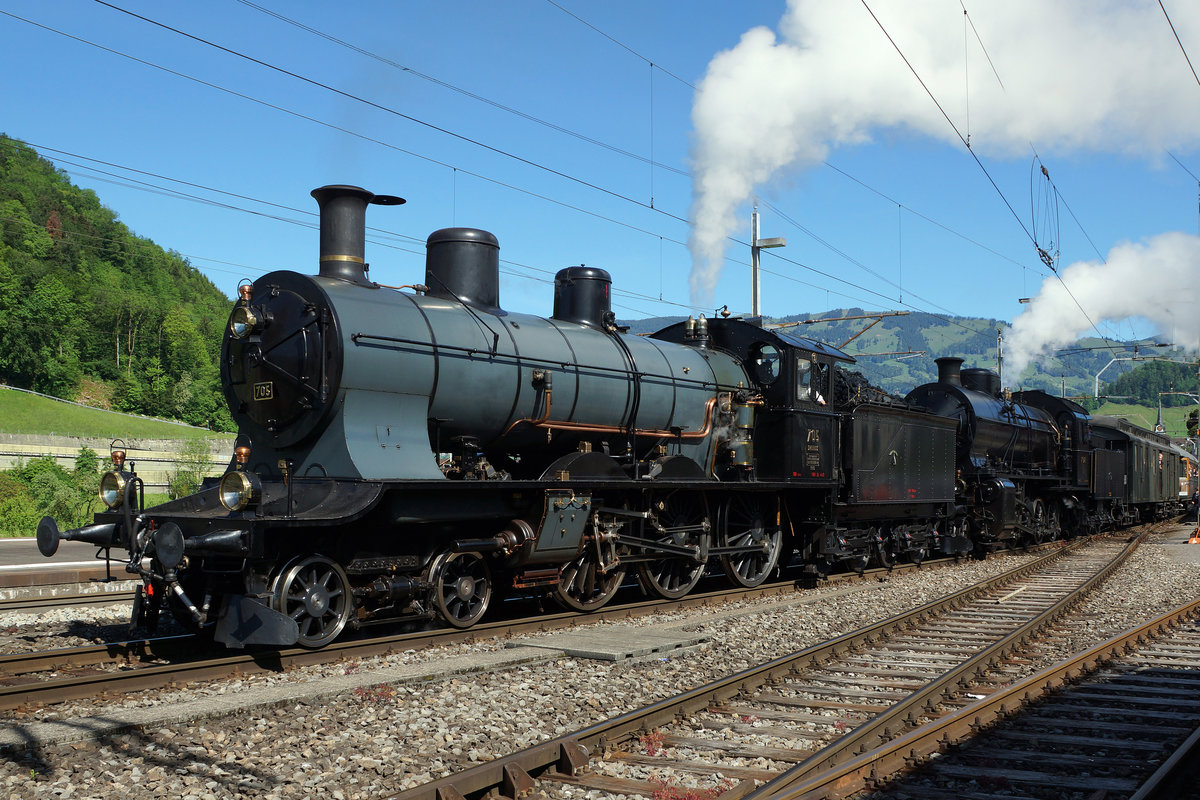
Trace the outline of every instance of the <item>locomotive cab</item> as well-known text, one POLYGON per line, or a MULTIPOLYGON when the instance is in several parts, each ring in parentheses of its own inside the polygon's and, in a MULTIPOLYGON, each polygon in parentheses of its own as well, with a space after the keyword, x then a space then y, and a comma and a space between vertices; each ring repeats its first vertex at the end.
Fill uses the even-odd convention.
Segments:
POLYGON ((749 447, 733 448, 756 480, 785 482, 830 488, 838 482, 837 454, 840 446, 839 417, 832 408, 835 371, 838 363, 854 363, 853 357, 821 342, 762 327, 760 318, 738 318, 705 320, 675 324, 654 334, 654 338, 723 351, 740 361, 750 383, 744 394, 754 411, 752 423, 738 424, 750 440, 749 447))
POLYGON ((759 353, 770 348, 778 352, 778 370, 773 381, 760 384, 764 404, 759 413, 755 435, 757 452, 761 454, 757 463, 757 476, 761 479, 825 486, 835 485, 839 477, 836 457, 840 447, 839 417, 832 408, 835 371, 839 362, 853 362, 851 358, 840 351, 817 342, 774 332, 775 342, 758 344, 759 353))

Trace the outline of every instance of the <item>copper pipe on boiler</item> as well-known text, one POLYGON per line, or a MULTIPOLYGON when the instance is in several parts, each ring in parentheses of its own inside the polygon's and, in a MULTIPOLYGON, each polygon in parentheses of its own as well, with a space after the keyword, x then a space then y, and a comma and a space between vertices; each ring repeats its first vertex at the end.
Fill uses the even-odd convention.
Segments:
MULTIPOLYGON (((518 425, 522 423, 553 430, 594 433, 627 433, 626 429, 618 426, 599 425, 569 422, 554 422, 549 420, 550 406, 550 392, 546 392, 545 410, 540 418, 517 420, 505 431, 505 435, 518 425)), ((704 438, 710 434, 713 426, 716 398, 710 398, 706 401, 704 425, 700 430, 676 434, 669 430, 643 429, 634 429, 634 436, 667 437, 688 440, 704 438)))

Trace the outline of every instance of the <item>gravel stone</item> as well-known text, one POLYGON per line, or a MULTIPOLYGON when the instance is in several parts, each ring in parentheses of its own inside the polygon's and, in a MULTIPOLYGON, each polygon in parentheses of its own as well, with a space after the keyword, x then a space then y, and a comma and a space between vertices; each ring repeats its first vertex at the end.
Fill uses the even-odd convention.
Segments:
MULTIPOLYGON (((9 751, 0 762, 0 787, 11 798, 79 797, 113 800, 134 794, 149 798, 329 798, 339 800, 392 794, 675 694, 913 608, 1030 560, 1032 555, 1003 555, 979 562, 891 577, 846 588, 828 588, 712 609, 699 609, 616 623, 593 623, 597 627, 671 627, 704 634, 708 643, 664 657, 614 662, 561 658, 519 663, 497 670, 358 687, 321 701, 295 699, 264 708, 242 708, 225 716, 169 725, 153 725, 96 739, 9 751)), ((438 665, 458 656, 504 652, 506 641, 491 639, 384 656, 352 664, 333 664, 98 701, 71 703, 26 714, 4 713, 4 725, 13 727, 39 720, 69 720, 127 709, 173 706, 203 695, 238 697, 241 692, 273 686, 294 689, 297 697, 330 680, 425 665, 421 675, 437 675, 438 665)), ((1200 594, 1200 568, 1171 557, 1157 535, 1093 597, 1089 618, 1070 627, 1059 648, 1083 649, 1200 594)), ((82 631, 105 612, 94 608, 84 612, 62 608, 6 623, 25 651, 44 640, 67 646, 62 630, 82 631)), ((552 796, 575 799, 617 796, 571 788, 551 790, 552 796)), ((723 758, 722 763, 753 768, 782 768, 769 760, 723 758)), ((715 740, 731 736, 729 719, 714 722, 704 735, 715 740)), ((724 779, 708 775, 699 786, 713 787, 724 779)), ((648 767, 636 773, 648 781, 656 778, 648 767)), ((1047 651, 1038 659, 1050 664, 1059 657, 1047 651)), ((691 759, 712 759, 708 753, 689 753, 691 759)), ((122 621, 129 609, 117 605, 122 621)), ((738 724, 767 725, 753 719, 738 724)))

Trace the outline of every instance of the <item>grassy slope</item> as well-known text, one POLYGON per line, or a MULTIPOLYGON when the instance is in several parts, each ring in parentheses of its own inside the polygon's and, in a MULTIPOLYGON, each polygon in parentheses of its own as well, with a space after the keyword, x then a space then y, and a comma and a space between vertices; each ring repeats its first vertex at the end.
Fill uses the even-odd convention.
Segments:
POLYGON ((202 437, 229 437, 231 434, 220 434, 199 428, 93 408, 87 408, 9 389, 0 389, 0 433, 61 435, 91 438, 119 438, 184 439, 202 437))
MULTIPOLYGON (((1144 428, 1153 429, 1157 419, 1158 409, 1144 406, 1107 402, 1097 411, 1095 415, 1107 415, 1124 417, 1130 422, 1144 428)), ((1193 410, 1193 406, 1163 408, 1163 418, 1165 433, 1177 438, 1182 438, 1186 436, 1186 422, 1188 413, 1193 410)))

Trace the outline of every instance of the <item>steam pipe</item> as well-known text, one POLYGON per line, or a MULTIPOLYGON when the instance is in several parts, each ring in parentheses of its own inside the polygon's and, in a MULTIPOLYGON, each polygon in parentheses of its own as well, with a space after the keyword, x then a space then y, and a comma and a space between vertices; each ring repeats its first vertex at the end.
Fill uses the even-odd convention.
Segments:
MULTIPOLYGON (((564 431, 596 433, 628 433, 627 427, 548 420, 548 408, 541 418, 529 418, 518 420, 509 427, 506 434, 518 425, 523 423, 542 428, 564 431)), ((715 398, 709 398, 706 403, 704 423, 700 430, 684 432, 677 434, 671 430, 645 429, 636 429, 632 431, 635 436, 660 438, 669 437, 674 439, 691 440, 703 439, 709 435, 713 426, 714 411, 717 402, 715 398)))

